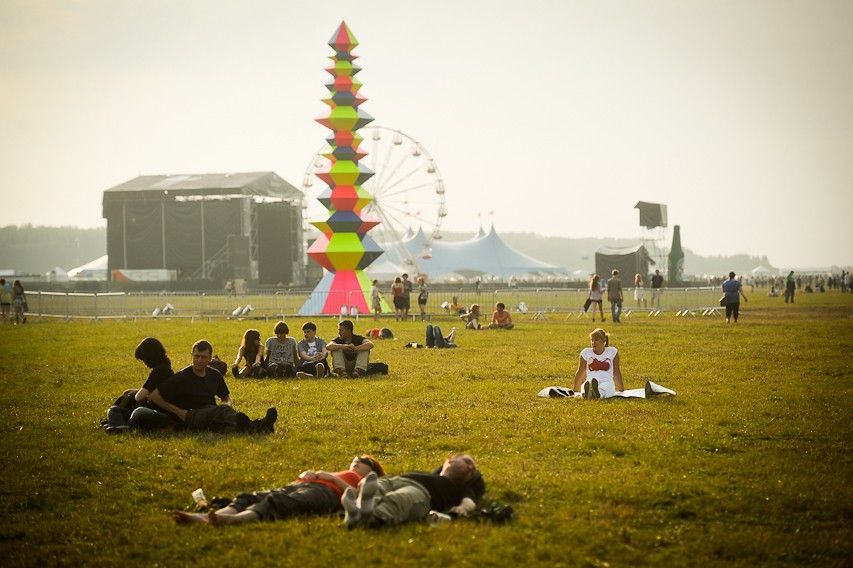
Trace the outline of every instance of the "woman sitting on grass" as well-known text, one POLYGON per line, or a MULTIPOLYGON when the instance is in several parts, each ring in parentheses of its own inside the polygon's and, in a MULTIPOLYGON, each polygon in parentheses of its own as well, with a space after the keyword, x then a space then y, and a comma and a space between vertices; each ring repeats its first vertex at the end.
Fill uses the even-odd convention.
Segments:
POLYGON ((475 330, 482 329, 479 322, 480 314, 480 306, 477 304, 472 304, 468 312, 460 315, 460 319, 466 322, 466 329, 471 329, 475 330))
POLYGON ((341 509, 341 496, 347 487, 357 487, 359 483, 367 474, 372 472, 381 477, 385 475, 382 465, 370 455, 364 454, 353 458, 348 470, 332 473, 320 470, 308 470, 301 473, 297 480, 284 487, 272 490, 240 494, 225 508, 205 513, 190 513, 182 511, 173 511, 173 519, 180 524, 194 523, 223 524, 234 524, 283 519, 298 515, 319 515, 334 514, 341 509))
POLYGON ((264 351, 264 347, 261 342, 260 332, 254 329, 250 329, 245 332, 235 361, 231 369, 232 373, 235 378, 242 378, 254 377, 259 378, 265 376, 265 371, 262 365, 264 351), (241 371, 239 367, 240 363, 244 358, 247 364, 241 371))
POLYGON ((585 348, 580 353, 577 370, 575 374, 573 390, 578 393, 583 385, 583 399, 600 399, 613 397, 616 391, 624 391, 621 371, 619 354, 616 348, 609 346, 609 335, 602 328, 597 328, 589 335, 591 347, 585 348), (583 380, 586 373, 586 381, 583 380))
POLYGON ((154 417, 157 426, 170 425, 173 419, 155 407, 147 408, 149 395, 165 380, 169 378, 174 374, 171 367, 171 362, 162 343, 155 338, 149 337, 142 340, 135 350, 135 358, 143 363, 151 370, 146 381, 140 389, 126 389, 122 395, 128 399, 125 404, 111 406, 108 411, 106 431, 111 434, 127 432, 130 428, 129 422, 135 426, 144 426, 148 423, 139 423, 130 421, 134 409, 141 411, 138 416, 149 414, 154 417), (163 418, 158 423, 157 418, 163 418))

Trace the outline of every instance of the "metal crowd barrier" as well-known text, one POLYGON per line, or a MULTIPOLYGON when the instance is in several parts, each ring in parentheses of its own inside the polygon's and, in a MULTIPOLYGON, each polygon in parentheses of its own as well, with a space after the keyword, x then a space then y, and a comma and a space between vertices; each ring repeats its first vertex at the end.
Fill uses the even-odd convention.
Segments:
MULTIPOLYGON (((306 313, 318 315, 329 299, 340 308, 340 317, 357 317, 371 314, 359 314, 348 293, 330 292, 325 295, 302 289, 236 294, 222 292, 120 292, 92 293, 39 291, 28 293, 30 315, 43 318, 129 319, 164 317, 187 318, 231 318, 244 317, 284 319, 298 315, 307 301, 306 313)), ((487 319, 497 302, 503 302, 513 314, 528 314, 534 319, 546 319, 555 315, 580 318, 589 316, 582 308, 588 294, 586 289, 544 288, 509 288, 485 291, 440 289, 430 291, 426 312, 429 318, 440 316, 456 316, 449 306, 453 298, 467 310, 473 304, 480 304, 483 319, 487 319)), ((665 288, 658 301, 652 304, 651 289, 645 289, 647 306, 637 306, 632 288, 624 288, 623 316, 627 318, 638 315, 658 316, 673 313, 677 316, 718 315, 720 310, 717 303, 720 293, 719 288, 665 288)), ((409 318, 420 319, 416 290, 412 294, 409 318)), ((384 290, 383 295, 387 303, 391 303, 391 294, 384 290)), ((605 295, 605 315, 610 311, 605 295)))

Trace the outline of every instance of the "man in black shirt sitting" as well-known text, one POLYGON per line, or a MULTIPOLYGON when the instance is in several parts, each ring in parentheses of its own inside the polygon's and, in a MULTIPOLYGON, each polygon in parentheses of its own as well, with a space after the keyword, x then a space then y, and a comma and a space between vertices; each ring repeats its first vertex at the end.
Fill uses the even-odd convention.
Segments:
POLYGON ((341 502, 346 512, 345 523, 349 529, 361 524, 369 526, 395 525, 426 519, 430 510, 453 513, 468 516, 476 510, 477 500, 482 494, 477 488, 483 484, 475 462, 469 454, 456 454, 447 459, 439 473, 421 472, 411 472, 396 476, 387 476, 380 478, 373 474, 368 474, 361 483, 357 492, 352 486, 344 491, 341 502))
POLYGON ((233 409, 233 401, 222 374, 208 366, 212 358, 212 345, 205 340, 199 340, 192 347, 192 365, 184 368, 158 386, 149 396, 151 402, 178 418, 187 429, 206 430, 223 433, 234 432, 273 432, 273 426, 278 415, 275 408, 268 409, 265 418, 251 421, 248 416, 233 409), (216 396, 221 400, 221 404, 216 405, 216 396))

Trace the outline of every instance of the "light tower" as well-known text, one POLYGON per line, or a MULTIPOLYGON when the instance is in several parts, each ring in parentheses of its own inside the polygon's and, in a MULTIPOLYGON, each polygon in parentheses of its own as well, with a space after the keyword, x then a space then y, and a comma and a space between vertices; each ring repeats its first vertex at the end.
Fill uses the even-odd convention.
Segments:
POLYGON ((329 57, 334 63, 326 69, 334 78, 325 84, 331 96, 323 101, 331 107, 328 114, 315 120, 333 132, 326 138, 331 150, 324 155, 330 162, 315 175, 328 185, 318 199, 328 209, 329 217, 310 221, 323 234, 308 248, 307 255, 328 270, 300 310, 299 315, 322 314, 341 314, 356 308, 359 313, 370 313, 368 299, 371 282, 363 270, 384 252, 366 233, 378 224, 380 220, 361 216, 361 211, 373 199, 361 186, 375 173, 358 162, 366 155, 358 149, 363 139, 356 132, 374 119, 359 107, 366 99, 359 92, 362 85, 354 76, 362 69, 352 62, 357 58, 351 51, 359 44, 343 21, 328 44, 336 53, 329 57))

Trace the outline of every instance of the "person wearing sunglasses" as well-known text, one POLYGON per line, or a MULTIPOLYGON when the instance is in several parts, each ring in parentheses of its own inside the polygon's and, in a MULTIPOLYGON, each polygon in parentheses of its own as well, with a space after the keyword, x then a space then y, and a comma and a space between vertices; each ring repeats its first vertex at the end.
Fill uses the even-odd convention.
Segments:
POLYGON ((351 529, 359 525, 370 527, 393 526, 409 522, 426 520, 431 511, 467 516, 475 512, 478 500, 484 492, 485 486, 474 459, 468 454, 461 453, 449 456, 438 472, 410 472, 394 476, 379 477, 373 473, 368 473, 357 489, 349 486, 343 493, 341 504, 345 511, 344 525, 351 529))
POLYGON ((367 474, 382 478, 385 474, 383 466, 374 458, 367 454, 355 456, 347 470, 333 473, 321 470, 304 470, 295 481, 283 487, 270 490, 238 494, 227 507, 205 513, 193 513, 175 510, 172 518, 179 524, 197 523, 220 524, 234 524, 283 519, 298 515, 324 515, 337 513, 341 507, 341 497, 345 489, 356 487, 367 474))

